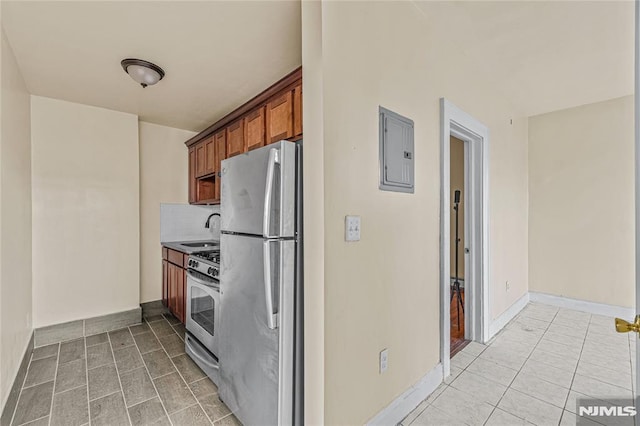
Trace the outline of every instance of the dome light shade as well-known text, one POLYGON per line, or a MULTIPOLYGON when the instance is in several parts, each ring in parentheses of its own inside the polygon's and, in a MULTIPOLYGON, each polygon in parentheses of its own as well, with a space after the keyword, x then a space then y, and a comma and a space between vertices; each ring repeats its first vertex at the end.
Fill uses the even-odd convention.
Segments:
POLYGON ((124 70, 130 77, 144 88, 150 85, 154 85, 163 78, 165 74, 162 68, 150 62, 144 60, 129 58, 121 61, 121 65, 124 70))

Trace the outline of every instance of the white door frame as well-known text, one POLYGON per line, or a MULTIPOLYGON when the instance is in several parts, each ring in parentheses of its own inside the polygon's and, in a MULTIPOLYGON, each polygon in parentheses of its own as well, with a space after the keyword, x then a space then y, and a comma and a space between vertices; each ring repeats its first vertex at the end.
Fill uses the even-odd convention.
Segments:
POLYGON ((469 233, 465 235, 465 244, 470 253, 466 255, 465 296, 468 300, 465 304, 469 313, 469 332, 465 334, 472 340, 484 343, 489 339, 489 214, 488 190, 489 186, 489 134, 486 126, 444 98, 441 98, 441 154, 440 241, 440 331, 440 353, 444 378, 450 374, 450 208, 450 135, 463 140, 468 147, 468 186, 465 190, 465 215, 468 220, 469 233))

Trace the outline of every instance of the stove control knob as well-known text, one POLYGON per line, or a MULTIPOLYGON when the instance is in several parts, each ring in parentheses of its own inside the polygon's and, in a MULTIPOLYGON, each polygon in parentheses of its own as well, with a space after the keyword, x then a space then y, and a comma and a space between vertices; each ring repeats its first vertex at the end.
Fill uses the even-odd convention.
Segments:
POLYGON ((213 274, 212 274, 214 277, 219 275, 219 270, 215 269, 213 270, 213 274))
POLYGON ((209 268, 208 269, 208 273, 209 275, 213 275, 215 274, 214 270, 215 269, 211 267, 209 268))
POLYGON ((193 264, 193 260, 190 259, 188 262, 188 266, 192 266, 193 264))
POLYGON ((200 263, 194 260, 193 263, 192 267, 193 266, 194 267, 198 267, 199 264, 200 263))

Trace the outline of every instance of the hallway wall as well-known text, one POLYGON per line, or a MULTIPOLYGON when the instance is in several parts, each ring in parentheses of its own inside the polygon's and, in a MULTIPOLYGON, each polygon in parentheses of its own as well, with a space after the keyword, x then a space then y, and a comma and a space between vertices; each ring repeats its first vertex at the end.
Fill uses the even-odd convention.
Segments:
POLYGON ((631 307, 634 303, 634 258, 634 133, 633 96, 628 96, 611 100, 531 117, 529 123, 529 286, 532 291, 596 302, 631 307))
POLYGON ((464 147, 464 142, 452 136, 450 138, 450 199, 451 203, 450 214, 450 245, 451 277, 455 277, 455 225, 456 213, 453 207, 454 196, 455 190, 461 190, 459 209, 459 230, 458 234, 460 241, 458 248, 459 265, 458 266, 458 277, 464 280, 465 274, 465 256, 464 252, 465 242, 465 205, 464 201, 465 193, 465 181, 464 174, 465 170, 464 147))

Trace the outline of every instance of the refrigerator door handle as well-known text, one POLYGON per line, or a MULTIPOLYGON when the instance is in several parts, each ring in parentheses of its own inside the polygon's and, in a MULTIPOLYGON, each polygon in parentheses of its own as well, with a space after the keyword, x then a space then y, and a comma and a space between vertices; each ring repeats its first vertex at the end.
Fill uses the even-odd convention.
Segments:
POLYGON ((264 272, 265 294, 267 317, 267 324, 270 329, 276 329, 278 326, 278 314, 273 312, 273 287, 271 265, 271 254, 270 245, 271 241, 263 241, 263 254, 264 272))
POLYGON ((265 189, 265 195, 263 217, 263 236, 266 238, 276 238, 278 235, 270 235, 271 208, 271 204, 275 171, 275 165, 280 163, 277 148, 272 148, 269 152, 267 168, 266 184, 265 189))

